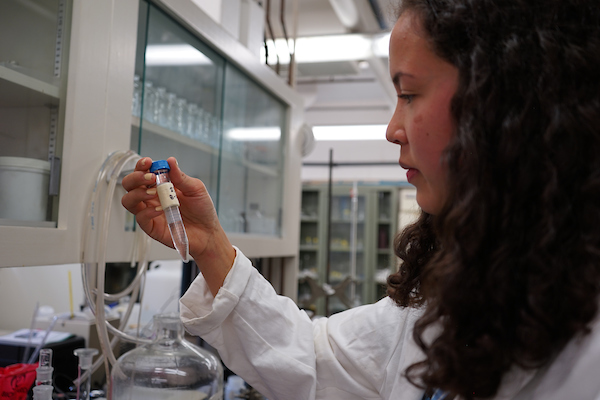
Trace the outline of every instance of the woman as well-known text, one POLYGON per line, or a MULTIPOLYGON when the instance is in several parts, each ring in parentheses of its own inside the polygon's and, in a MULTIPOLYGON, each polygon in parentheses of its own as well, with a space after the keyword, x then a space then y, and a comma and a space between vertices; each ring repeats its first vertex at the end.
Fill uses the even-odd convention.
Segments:
MULTIPOLYGON (((278 296, 239 250, 232 247, 219 224, 210 199, 202 183, 183 174, 171 158, 171 178, 177 189, 190 242, 190 252, 202 272, 181 300, 181 315, 187 329, 217 348, 226 365, 270 399, 415 399, 434 397, 516 399, 600 399, 600 319, 597 314, 600 286, 600 23, 600 8, 591 0, 404 0, 390 40, 390 74, 398 94, 398 104, 387 130, 387 140, 400 146, 400 165, 407 169, 407 178, 416 188, 422 217, 396 239, 396 251, 402 262, 399 272, 389 277, 388 297, 375 304, 359 307, 312 322, 290 299, 278 296)), ((167 245, 173 246, 153 189, 146 188, 154 182, 147 157, 122 181, 127 193, 122 202, 149 235, 167 245)))

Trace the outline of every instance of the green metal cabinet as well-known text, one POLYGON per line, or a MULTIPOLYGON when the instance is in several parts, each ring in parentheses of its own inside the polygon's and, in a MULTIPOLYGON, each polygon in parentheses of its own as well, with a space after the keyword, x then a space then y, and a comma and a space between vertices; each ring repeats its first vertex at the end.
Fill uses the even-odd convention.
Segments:
POLYGON ((385 296, 385 280, 390 273, 395 270, 397 264, 393 249, 393 239, 397 231, 398 223, 398 187, 392 186, 359 185, 355 186, 338 184, 333 186, 330 206, 327 185, 304 184, 302 195, 299 259, 299 302, 301 306, 310 309, 321 315, 329 315, 360 304, 372 303, 385 296))

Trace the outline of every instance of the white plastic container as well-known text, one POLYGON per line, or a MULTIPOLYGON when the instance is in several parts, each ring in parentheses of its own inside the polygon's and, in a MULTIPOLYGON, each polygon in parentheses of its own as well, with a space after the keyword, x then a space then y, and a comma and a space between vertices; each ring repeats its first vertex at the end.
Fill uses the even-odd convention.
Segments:
POLYGON ((50 170, 50 161, 18 157, 0 157, 0 219, 39 221, 46 221, 50 170))

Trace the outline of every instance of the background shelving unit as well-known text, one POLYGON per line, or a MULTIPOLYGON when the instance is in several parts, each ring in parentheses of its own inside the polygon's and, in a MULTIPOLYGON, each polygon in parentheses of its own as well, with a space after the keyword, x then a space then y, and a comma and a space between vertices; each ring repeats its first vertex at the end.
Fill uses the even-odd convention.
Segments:
POLYGON ((328 315, 356 305, 375 302, 385 295, 385 278, 396 269, 396 259, 393 249, 393 238, 398 230, 399 204, 399 188, 394 186, 358 185, 355 206, 352 200, 353 185, 345 184, 336 184, 332 186, 331 209, 331 218, 329 218, 328 186, 324 184, 304 184, 302 194, 299 263, 299 301, 302 307, 311 309, 320 315, 328 315), (348 281, 351 275, 356 276, 353 283, 348 281))

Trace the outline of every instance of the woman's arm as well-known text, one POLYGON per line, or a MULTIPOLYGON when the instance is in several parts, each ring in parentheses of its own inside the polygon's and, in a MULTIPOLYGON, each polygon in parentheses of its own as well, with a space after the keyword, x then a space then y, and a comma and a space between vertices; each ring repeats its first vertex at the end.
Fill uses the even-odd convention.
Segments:
MULTIPOLYGON (((188 176, 181 171, 174 157, 167 160, 171 169, 170 174, 171 181, 175 187, 180 204, 180 210, 189 240, 189 253, 199 267, 213 295, 216 295, 232 265, 235 257, 235 251, 219 222, 213 203, 204 184, 200 180, 188 176)), ((155 182, 155 175, 149 171, 152 161, 149 157, 144 157, 137 162, 134 172, 124 177, 122 185, 127 192, 122 199, 123 206, 136 216, 136 221, 147 234, 156 240, 168 246, 173 247, 171 236, 154 186, 155 182)))
POLYGON ((410 330, 418 312, 397 307, 388 297, 378 303, 355 308, 313 321, 289 298, 277 295, 270 283, 260 275, 247 258, 238 250, 234 265, 217 295, 213 298, 203 276, 198 276, 180 301, 181 316, 187 331, 202 337, 207 343, 216 348, 226 365, 270 400, 307 400, 316 399, 339 400, 389 399, 402 400, 418 400, 422 395, 422 390, 411 385, 402 375, 402 369, 423 356, 412 340, 410 330))

